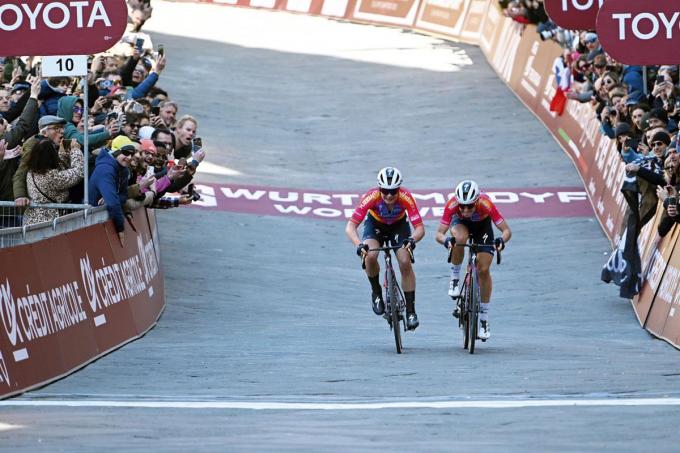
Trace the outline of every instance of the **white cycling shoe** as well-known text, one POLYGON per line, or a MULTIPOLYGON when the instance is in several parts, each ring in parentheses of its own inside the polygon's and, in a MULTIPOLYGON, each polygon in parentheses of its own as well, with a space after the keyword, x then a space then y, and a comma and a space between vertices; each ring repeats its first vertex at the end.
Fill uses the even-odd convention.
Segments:
POLYGON ((487 321, 480 321, 480 328, 478 334, 478 338, 484 341, 488 340, 490 337, 490 333, 489 322, 487 321))
POLYGON ((460 285, 459 284, 459 279, 451 279, 449 284, 448 295, 453 298, 456 298, 460 297, 461 289, 460 285))

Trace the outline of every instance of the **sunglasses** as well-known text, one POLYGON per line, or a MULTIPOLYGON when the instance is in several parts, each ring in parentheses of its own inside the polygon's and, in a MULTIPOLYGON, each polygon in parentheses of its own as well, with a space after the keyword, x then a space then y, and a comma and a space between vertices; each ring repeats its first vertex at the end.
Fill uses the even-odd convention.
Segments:
POLYGON ((121 154, 127 157, 133 156, 136 151, 136 149, 134 146, 130 145, 126 145, 121 148, 120 149, 121 154))
POLYGON ((460 207, 461 210, 470 210, 474 209, 475 205, 476 204, 468 204, 470 205, 461 204, 460 207))
POLYGON ((128 125, 133 129, 138 129, 142 126, 138 123, 133 123, 128 125))
POLYGON ((661 147, 659 146, 665 145, 665 143, 660 141, 657 141, 652 144, 653 147, 661 147))
POLYGON ((81 107, 74 107, 73 110, 74 113, 83 113, 83 108, 81 107))
POLYGON ((387 189, 381 188, 380 191, 383 195, 387 196, 388 195, 395 195, 398 193, 399 189, 400 188, 392 189, 387 189))
POLYGON ((674 167, 672 166, 668 166, 664 167, 664 170, 669 171, 675 170, 674 169, 674 167))

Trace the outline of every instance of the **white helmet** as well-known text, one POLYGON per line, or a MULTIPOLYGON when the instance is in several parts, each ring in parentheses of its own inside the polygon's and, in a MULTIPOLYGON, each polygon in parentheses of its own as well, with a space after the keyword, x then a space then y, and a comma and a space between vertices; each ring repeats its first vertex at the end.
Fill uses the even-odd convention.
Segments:
POLYGON ((480 194, 480 190, 476 182, 469 180, 464 180, 458 184, 455 190, 455 195, 459 203, 465 205, 473 204, 478 199, 480 194))
POLYGON ((379 188, 384 189, 395 189, 400 187, 402 183, 402 178, 401 174, 397 168, 391 167, 384 167, 378 174, 377 179, 379 188))

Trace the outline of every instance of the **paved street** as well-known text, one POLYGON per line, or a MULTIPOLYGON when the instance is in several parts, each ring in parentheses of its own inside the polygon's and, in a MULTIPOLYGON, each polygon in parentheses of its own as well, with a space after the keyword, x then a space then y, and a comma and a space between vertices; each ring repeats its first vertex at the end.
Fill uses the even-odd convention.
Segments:
MULTIPOLYGON (((163 450, 299 450, 328 451, 404 449, 430 451, 645 451, 676 452, 679 406, 651 404, 651 398, 680 397, 678 351, 641 330, 628 302, 618 298, 618 289, 598 280, 610 245, 594 217, 507 219, 514 233, 499 267, 493 267, 492 337, 471 355, 466 352, 446 294, 449 273, 444 249, 433 241, 438 222, 428 220, 426 238, 416 247, 417 307, 422 326, 405 336, 405 353, 397 356, 387 324, 370 310, 368 283, 341 221, 280 217, 186 208, 158 212, 168 305, 157 326, 144 337, 53 384, 10 401, 26 406, 0 406, 0 451, 163 450), (519 407, 522 401, 552 401, 554 406, 519 407), (619 406, 620 398, 635 398, 639 405, 619 406), (332 408, 333 403, 358 403, 358 408, 332 408), (317 404, 300 409, 274 403, 317 404), (191 408, 196 401, 216 407, 191 408), (573 405, 586 400, 597 402, 592 406, 573 405), (223 407, 227 403, 244 403, 238 408, 223 407)), ((221 7, 157 2, 151 27, 154 41, 165 45, 170 60, 160 82, 180 104, 180 113, 197 116, 209 163, 230 169, 229 175, 201 172, 200 183, 364 191, 373 185, 378 168, 390 164, 400 168, 410 189, 450 188, 463 177, 473 177, 483 187, 579 187, 583 185, 571 162, 545 130, 495 75, 479 49, 392 29, 334 22, 323 19, 221 7), (305 41, 313 51, 301 53, 305 41), (180 20, 191 11, 192 21, 180 20)))

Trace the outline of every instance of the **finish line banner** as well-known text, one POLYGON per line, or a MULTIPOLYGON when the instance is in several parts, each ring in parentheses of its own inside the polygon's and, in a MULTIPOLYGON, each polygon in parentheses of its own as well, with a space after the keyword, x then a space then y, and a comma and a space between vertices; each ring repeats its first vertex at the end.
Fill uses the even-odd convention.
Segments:
MULTIPOLYGON (((202 200, 191 205, 198 208, 264 215, 343 220, 349 219, 364 194, 354 191, 323 191, 239 185, 218 185, 197 183, 195 187, 202 194, 202 200)), ((492 189, 485 191, 495 203, 505 218, 594 217, 594 213, 584 190, 577 187, 549 187, 525 189, 492 189)), ((451 190, 409 190, 414 196, 424 220, 437 220, 441 218, 447 200, 453 195, 451 190)))

